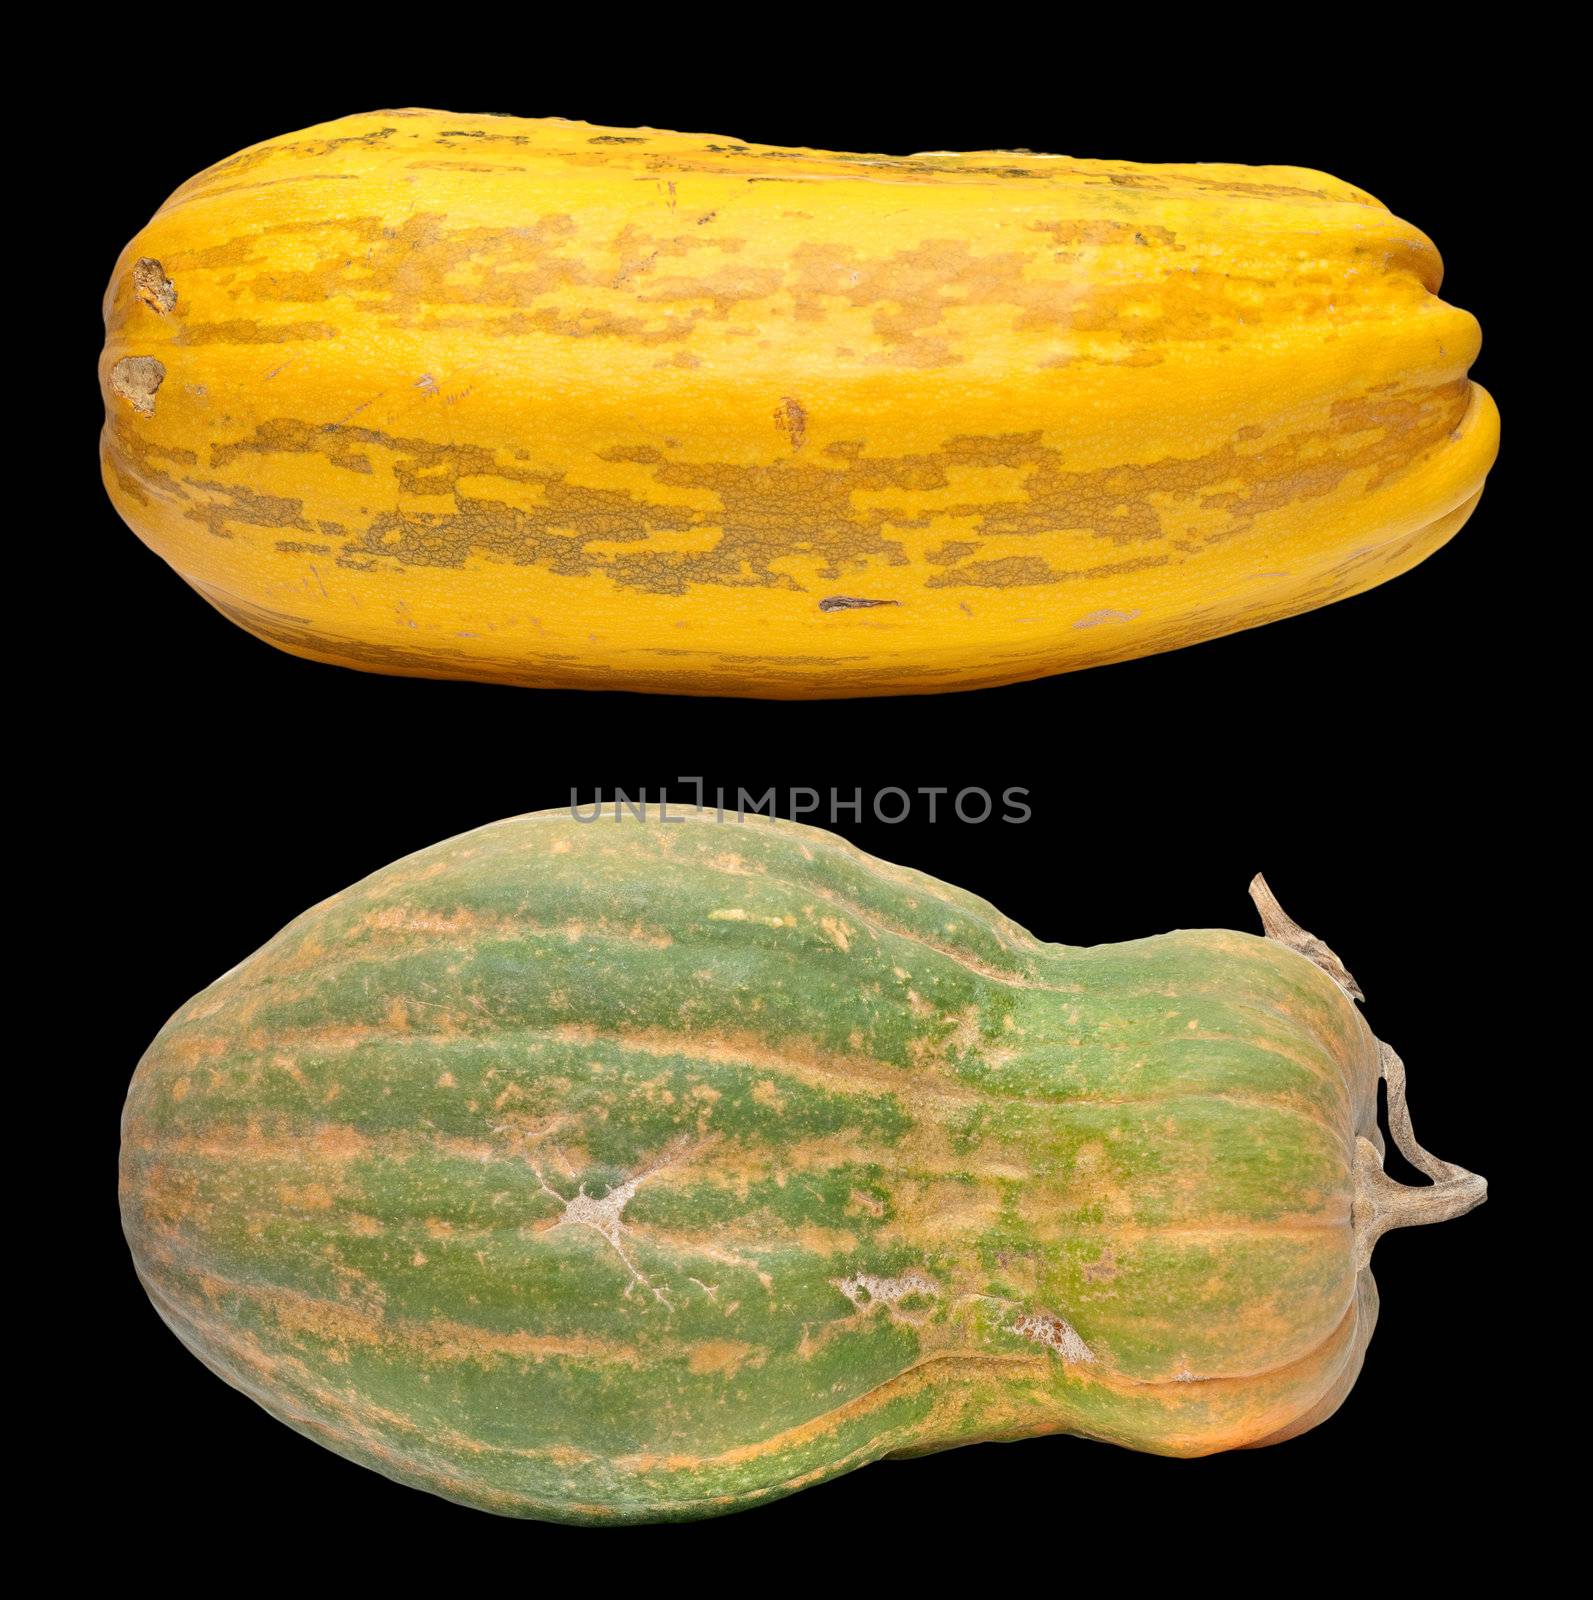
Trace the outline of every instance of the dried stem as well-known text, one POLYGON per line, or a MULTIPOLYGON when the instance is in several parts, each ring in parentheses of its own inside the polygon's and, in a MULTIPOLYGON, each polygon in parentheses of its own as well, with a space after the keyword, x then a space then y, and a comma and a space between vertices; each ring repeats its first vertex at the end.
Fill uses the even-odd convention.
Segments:
POLYGON ((1411 1164, 1432 1180, 1430 1187, 1401 1185, 1382 1170, 1381 1156, 1368 1139, 1357 1138, 1354 1212, 1359 1266, 1365 1265, 1377 1240, 1390 1229, 1446 1221, 1470 1211, 1487 1199, 1487 1182, 1481 1176, 1430 1155, 1414 1137, 1406 1099, 1406 1079, 1402 1060, 1392 1048, 1379 1040, 1382 1075, 1387 1087, 1389 1129, 1397 1147, 1411 1164))
POLYGON ((1349 994, 1356 999, 1365 999, 1362 990, 1337 956, 1325 943, 1299 926, 1284 912, 1261 874, 1257 874, 1249 886, 1249 893, 1260 914, 1265 936, 1301 954, 1328 973, 1349 994))
MULTIPOLYGON (((1383 1172, 1381 1151, 1365 1136, 1356 1137, 1353 1214, 1356 1238, 1356 1267, 1365 1267, 1379 1237, 1394 1228, 1440 1222, 1465 1214, 1487 1199, 1487 1183, 1482 1177, 1431 1155, 1415 1140, 1407 1104, 1405 1068, 1395 1050, 1379 1040, 1380 1073, 1387 1087, 1388 1120, 1394 1143, 1410 1164, 1432 1181, 1428 1186, 1402 1185, 1383 1172)), ((1250 885, 1250 894, 1260 913, 1266 937, 1306 957, 1329 974, 1354 999, 1364 999, 1361 989, 1336 955, 1322 941, 1299 926, 1283 910, 1259 873, 1250 885)))

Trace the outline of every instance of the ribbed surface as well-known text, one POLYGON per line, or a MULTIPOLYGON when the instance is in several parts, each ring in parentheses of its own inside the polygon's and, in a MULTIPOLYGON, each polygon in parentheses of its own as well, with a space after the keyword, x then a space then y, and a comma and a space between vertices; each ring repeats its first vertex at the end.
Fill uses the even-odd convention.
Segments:
POLYGON ((1042 945, 970 895, 866 857, 821 831, 774 823, 579 824, 563 811, 498 824, 407 858, 311 911, 178 1013, 139 1066, 124 1119, 123 1200, 128 1233, 153 1300, 190 1348, 280 1416, 357 1459, 456 1498, 522 1514, 640 1516, 712 1511, 901 1448, 1061 1428, 1180 1453, 1244 1443, 1286 1427, 1360 1357, 1348 1211, 1350 1139, 1376 1106, 1370 1036, 1332 981, 1280 946, 1229 932, 1182 933, 1091 950, 1042 945))
POLYGON ((298 653, 374 670, 543 684, 795 696, 927 691, 1009 681, 1175 647, 1339 599, 1413 566, 1466 520, 1497 447, 1493 403, 1465 377, 1479 343, 1475 320, 1435 298, 1441 267, 1431 241, 1356 188, 1301 169, 1140 165, 994 153, 892 159, 756 147, 694 135, 413 111, 352 117, 247 150, 185 184, 123 253, 107 294, 105 481, 128 523, 214 604, 259 635, 298 653))

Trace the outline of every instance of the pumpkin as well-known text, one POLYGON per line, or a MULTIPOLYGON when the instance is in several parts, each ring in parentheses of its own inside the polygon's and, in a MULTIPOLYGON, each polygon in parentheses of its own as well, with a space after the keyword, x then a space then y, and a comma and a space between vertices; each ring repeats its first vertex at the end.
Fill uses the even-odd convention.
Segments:
POLYGON ((1003 152, 885 157, 773 148, 686 134, 412 110, 351 117, 254 146, 183 184, 121 255, 106 295, 104 481, 127 523, 213 605, 259 637, 297 655, 381 672, 535 685, 797 698, 926 692, 1005 683, 1174 648, 1290 615, 1367 589, 1425 559, 1470 516, 1497 448, 1497 411, 1466 373, 1479 347, 1475 319, 1436 298, 1442 267, 1432 243, 1356 186, 1290 166, 1148 165, 1003 152))
POLYGON ((887 1456, 1060 1431, 1178 1457, 1285 1440, 1332 1414, 1355 1380, 1378 1307, 1367 1258, 1385 1228, 1457 1214, 1483 1199, 1482 1179, 1427 1156, 1410 1136, 1401 1067, 1360 1019, 1348 973, 1256 887, 1271 936, 1194 930, 1093 948, 1043 944, 972 895, 865 855, 824 831, 770 820, 584 825, 564 810, 493 824, 404 859, 311 910, 176 1014, 140 1063, 125 1106, 121 1206, 138 1273, 161 1317, 204 1364, 296 1430, 400 1481, 494 1513, 615 1523, 705 1516, 753 1504, 887 1456), (1383 1174, 1375 1108, 1382 1076, 1399 1144, 1435 1182, 1407 1189, 1383 1174))

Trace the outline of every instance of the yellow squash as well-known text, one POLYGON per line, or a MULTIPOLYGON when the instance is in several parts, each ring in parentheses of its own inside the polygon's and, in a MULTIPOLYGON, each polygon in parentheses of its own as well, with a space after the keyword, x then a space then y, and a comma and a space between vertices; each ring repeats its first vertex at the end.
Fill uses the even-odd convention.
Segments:
POLYGON ((1164 650, 1283 617, 1367 589, 1421 561, 1462 526, 1497 450, 1497 410, 1466 373, 1479 345, 1475 319, 1436 298, 1442 268, 1432 243, 1358 188, 1302 168, 1112 163, 1002 152, 883 157, 772 148, 695 135, 411 110, 352 117, 255 146, 185 183, 123 252, 106 297, 104 471, 127 523, 209 601, 259 637, 301 656, 393 673, 558 686, 793 697, 929 692, 1009 682, 1164 650))

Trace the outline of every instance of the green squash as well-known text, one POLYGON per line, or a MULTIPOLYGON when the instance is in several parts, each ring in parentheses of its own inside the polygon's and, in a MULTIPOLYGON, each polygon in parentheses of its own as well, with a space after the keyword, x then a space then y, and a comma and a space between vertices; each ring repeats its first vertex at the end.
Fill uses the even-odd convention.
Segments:
POLYGON ((979 899, 806 827, 760 819, 582 823, 564 810, 496 823, 408 857, 314 908, 180 1010, 143 1057, 125 1107, 121 1179, 125 1227, 144 1287, 167 1324, 208 1367, 298 1431, 397 1480, 494 1512, 564 1521, 648 1521, 712 1515, 771 1498, 886 1456, 1058 1431, 1179 1456, 1287 1439, 1331 1414, 1355 1380, 1377 1308, 1366 1256, 1384 1227, 1456 1214, 1483 1198, 1482 1180, 1426 1156, 1408 1135, 1401 1071, 1359 1017, 1348 973, 1257 889, 1271 937, 1193 930, 1096 948, 1042 944, 979 899), (1395 1134, 1435 1183, 1404 1189, 1382 1175, 1376 1086, 1387 1075, 1395 1134))

